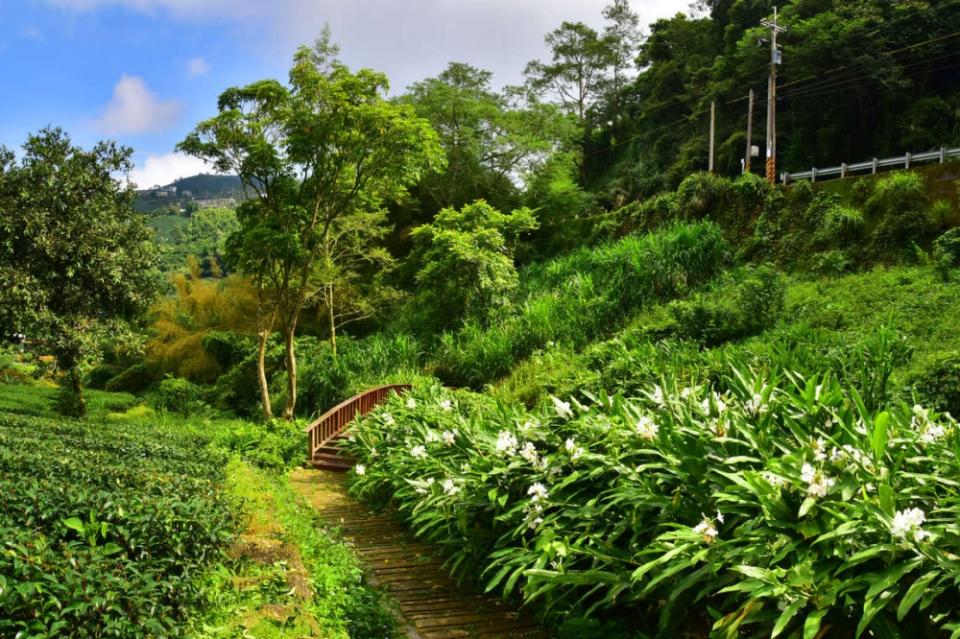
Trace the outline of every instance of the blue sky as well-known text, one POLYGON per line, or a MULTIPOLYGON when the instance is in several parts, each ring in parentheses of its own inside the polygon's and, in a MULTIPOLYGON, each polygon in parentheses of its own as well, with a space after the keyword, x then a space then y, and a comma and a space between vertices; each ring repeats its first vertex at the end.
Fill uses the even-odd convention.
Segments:
MULTIPOLYGON (((295 46, 311 41, 328 21, 345 60, 351 67, 366 66, 387 72, 394 91, 441 71, 449 60, 462 61, 493 70, 496 83, 518 82, 525 62, 545 55, 542 36, 564 20, 581 20, 600 27, 605 0, 0 0, 0 77, 4 78, 0 110, 0 144, 18 148, 27 134, 50 124, 66 129, 77 143, 87 146, 100 139, 113 138, 135 149, 135 180, 143 187, 195 173, 203 168, 194 160, 173 154, 173 147, 198 121, 213 114, 217 96, 224 88, 268 77, 284 78, 295 46)), ((632 0, 644 23, 686 8, 689 0, 632 0)))

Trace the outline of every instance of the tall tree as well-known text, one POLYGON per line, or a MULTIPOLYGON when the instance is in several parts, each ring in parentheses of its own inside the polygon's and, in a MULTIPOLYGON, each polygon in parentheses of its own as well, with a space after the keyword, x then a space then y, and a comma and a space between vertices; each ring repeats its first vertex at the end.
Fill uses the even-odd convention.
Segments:
POLYGON ((480 199, 459 209, 448 208, 441 211, 431 223, 420 226, 413 233, 417 248, 417 261, 420 267, 416 277, 420 293, 419 304, 427 316, 426 320, 438 331, 468 316, 484 322, 494 310, 509 302, 509 294, 517 287, 519 280, 514 261, 514 250, 520 234, 537 229, 537 221, 530 209, 522 208, 505 215, 480 199))
POLYGON ((608 43, 592 28, 581 22, 566 22, 545 36, 545 41, 551 52, 552 58, 550 62, 535 60, 528 63, 525 69, 528 83, 534 92, 551 97, 582 121, 586 118, 588 108, 603 92, 610 59, 608 43))
MULTIPOLYGON (((264 318, 260 332, 261 355, 274 317, 283 335, 288 384, 283 418, 292 418, 296 402, 297 377, 294 339, 302 310, 322 297, 333 304, 346 299, 334 293, 347 274, 362 275, 356 262, 341 256, 333 239, 341 230, 358 226, 352 220, 379 210, 428 172, 443 166, 443 154, 435 131, 408 106, 387 101, 384 96, 388 86, 385 75, 364 68, 355 73, 335 58, 336 50, 326 34, 314 48, 301 47, 296 54, 287 87, 271 79, 224 91, 218 102, 219 115, 200 123, 178 148, 213 163, 220 171, 237 173, 253 197, 237 209, 241 228, 230 243, 241 270, 252 277, 260 293, 264 318)), ((333 308, 329 324, 331 344, 335 343, 337 310, 333 308)), ((352 239, 373 242, 378 234, 351 234, 352 239)), ((261 386, 264 399, 269 398, 261 365, 261 386)))
POLYGON ((60 409, 67 414, 82 415, 85 411, 81 368, 95 356, 105 336, 121 333, 124 323, 138 316, 150 304, 160 285, 154 232, 146 226, 144 217, 134 210, 135 192, 129 182, 114 176, 129 174, 131 150, 104 141, 87 150, 74 146, 64 131, 49 128, 27 138, 19 163, 12 152, 0 147, 0 273, 0 332, 22 332, 37 340, 45 351, 55 356, 56 367, 66 375, 67 384, 62 387, 60 409))

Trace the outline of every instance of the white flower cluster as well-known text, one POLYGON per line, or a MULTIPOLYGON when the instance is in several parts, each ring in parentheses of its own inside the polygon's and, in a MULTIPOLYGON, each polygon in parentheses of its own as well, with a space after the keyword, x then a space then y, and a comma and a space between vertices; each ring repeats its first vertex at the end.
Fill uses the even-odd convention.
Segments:
POLYGON ((445 446, 450 446, 454 445, 458 433, 456 429, 451 431, 447 430, 442 433, 441 438, 445 446))
POLYGON ((558 416, 565 419, 569 419, 573 417, 573 413, 570 402, 565 402, 554 396, 551 397, 556 412, 558 416))
POLYGON ((702 521, 693 528, 693 532, 702 535, 707 543, 711 543, 715 540, 719 533, 716 525, 724 523, 724 516, 718 511, 715 519, 702 514, 702 521))
POLYGON ((416 399, 412 397, 408 397, 405 404, 408 409, 414 409, 418 406, 417 405, 416 399))
POLYGON ((657 406, 661 407, 665 406, 666 402, 665 395, 663 389, 659 385, 655 385, 653 391, 649 394, 650 398, 657 406))
POLYGON ((390 426, 394 426, 396 422, 394 416, 388 412, 384 412, 382 415, 382 419, 385 425, 390 426))
POLYGON ((447 478, 443 481, 441 485, 445 495, 449 496, 453 496, 457 494, 461 491, 461 487, 452 479, 447 478))
POLYGON ((933 443, 941 439, 946 436, 946 428, 942 425, 931 420, 929 414, 929 410, 925 409, 919 405, 914 405, 912 409, 913 415, 911 421, 912 428, 920 433, 920 440, 925 444, 933 443))
POLYGON ((425 494, 428 492, 435 482, 435 478, 431 477, 423 481, 414 481, 415 491, 419 494, 425 494))
POLYGON ((354 467, 354 471, 357 476, 361 476, 365 475, 366 471, 365 465, 361 464, 356 464, 354 467))
POLYGON ((497 454, 505 456, 512 456, 516 454, 519 443, 517 439, 510 431, 502 430, 498 434, 495 450, 497 454))
POLYGON ((448 411, 452 410, 452 404, 451 400, 447 399, 443 399, 439 404, 440 408, 444 411, 448 411))
POLYGON ((656 439, 659 431, 659 425, 654 422, 649 416, 641 416, 636 425, 636 432, 639 437, 646 440, 652 440, 656 439))
POLYGON ((801 479, 808 483, 807 492, 808 496, 815 498, 819 498, 824 497, 835 484, 835 480, 829 477, 821 471, 815 470, 813 466, 805 463, 802 467, 801 472, 801 479))
POLYGON ((536 514, 527 524, 532 529, 536 528, 543 521, 542 514, 544 507, 544 503, 549 499, 549 493, 546 487, 541 482, 537 482, 528 487, 527 495, 530 496, 530 503, 527 509, 528 514, 536 514))
POLYGON ((754 393, 750 400, 744 403, 744 409, 747 414, 754 416, 758 416, 763 414, 767 411, 767 407, 763 400, 763 396, 758 393, 754 393))
POLYGON ((425 446, 421 445, 417 445, 412 448, 410 452, 411 456, 417 459, 427 459, 427 454, 425 446))
POLYGON ((896 537, 907 539, 912 539, 918 542, 930 536, 930 532, 922 530, 922 526, 925 521, 925 514, 920 508, 912 508, 902 511, 896 512, 891 525, 891 534, 896 537))
POLYGON ((572 462, 578 461, 584 452, 582 447, 577 444, 574 439, 568 438, 565 442, 565 449, 568 453, 572 462))

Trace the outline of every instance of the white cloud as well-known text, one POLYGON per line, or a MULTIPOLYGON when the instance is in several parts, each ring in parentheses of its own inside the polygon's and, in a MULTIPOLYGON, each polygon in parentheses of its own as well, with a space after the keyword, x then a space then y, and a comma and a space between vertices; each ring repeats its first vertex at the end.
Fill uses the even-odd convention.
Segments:
POLYGON ((194 57, 186 62, 189 77, 207 76, 211 68, 208 62, 202 57, 194 57))
POLYGON ((181 104, 175 101, 163 101, 150 91, 141 77, 123 74, 113 90, 113 97, 104 110, 103 114, 93 122, 93 127, 99 132, 109 135, 155 131, 166 129, 175 122, 181 110, 181 104))
POLYGON ((213 172, 210 166, 201 159, 174 152, 161 155, 148 155, 142 163, 138 163, 131 173, 130 179, 139 189, 146 189, 156 186, 165 186, 180 178, 192 176, 201 173, 209 173, 213 172))

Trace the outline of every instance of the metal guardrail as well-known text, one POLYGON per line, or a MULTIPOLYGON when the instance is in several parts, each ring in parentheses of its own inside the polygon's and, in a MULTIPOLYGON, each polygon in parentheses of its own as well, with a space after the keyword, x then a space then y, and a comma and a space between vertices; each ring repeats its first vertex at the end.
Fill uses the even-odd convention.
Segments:
POLYGON ((875 175, 879 169, 896 167, 909 169, 912 164, 936 161, 943 163, 949 158, 960 157, 960 148, 949 149, 943 148, 938 150, 914 154, 907 153, 903 156, 880 159, 874 158, 869 161, 852 164, 843 163, 839 166, 820 169, 814 168, 808 171, 798 172, 785 172, 781 174, 781 182, 787 185, 790 181, 808 179, 815 183, 818 179, 834 177, 844 178, 851 174, 868 171, 875 175))

